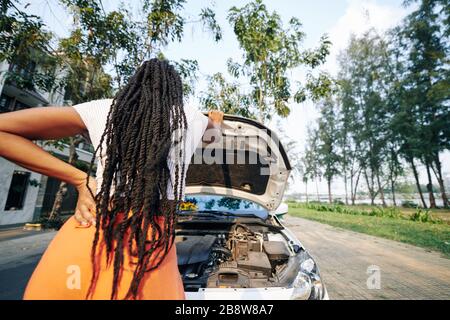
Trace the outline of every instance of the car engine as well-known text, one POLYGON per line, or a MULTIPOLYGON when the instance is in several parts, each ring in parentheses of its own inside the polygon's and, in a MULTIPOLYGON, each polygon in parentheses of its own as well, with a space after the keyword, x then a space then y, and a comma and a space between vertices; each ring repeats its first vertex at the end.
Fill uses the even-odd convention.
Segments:
POLYGON ((251 288, 275 286, 277 282, 277 274, 287 262, 291 254, 288 244, 280 234, 272 233, 266 228, 247 225, 243 223, 235 223, 227 228, 214 227, 202 228, 198 227, 197 233, 192 229, 194 224, 189 224, 189 228, 181 228, 177 229, 176 245, 179 269, 186 291, 197 291, 201 288, 251 288))

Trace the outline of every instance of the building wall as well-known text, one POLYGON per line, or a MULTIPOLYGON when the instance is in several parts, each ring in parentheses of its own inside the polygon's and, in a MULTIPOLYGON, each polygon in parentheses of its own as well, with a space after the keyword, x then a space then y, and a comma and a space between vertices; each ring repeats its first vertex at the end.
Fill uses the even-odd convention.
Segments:
POLYGON ((5 81, 5 73, 8 69, 9 65, 6 61, 0 61, 0 94, 3 90, 3 88, 5 81))
MULTIPOLYGON (((21 167, 5 159, 0 157, 0 226, 17 224, 21 224, 38 220, 41 215, 41 211, 46 197, 51 197, 52 199, 54 195, 46 194, 48 177, 42 175, 21 167), (28 185, 23 208, 20 210, 5 210, 5 207, 10 187, 13 174, 15 170, 30 172, 30 181, 33 180, 39 182, 39 186, 28 185)), ((77 150, 79 160, 83 161, 88 164, 90 163, 92 157, 92 153, 82 150, 77 150)), ((46 147, 45 150, 56 152, 62 155, 68 156, 68 148, 63 148, 62 151, 52 147, 46 147)), ((73 203, 71 200, 66 198, 64 202, 73 203)), ((73 191, 71 194, 73 197, 73 191)))
POLYGON ((41 179, 40 186, 38 191, 35 203, 32 220, 30 221, 37 221, 41 215, 42 206, 43 206, 46 188, 48 177, 42 174, 41 179))
MULTIPOLYGON (((22 224, 27 222, 36 221, 40 216, 45 199, 48 195, 45 193, 47 185, 47 177, 30 171, 20 167, 0 157, 0 225, 7 225, 22 224), (4 210, 7 200, 13 174, 15 170, 25 171, 30 172, 30 181, 33 180, 39 182, 39 186, 28 185, 25 195, 24 204, 22 210, 4 210)), ((0 94, 3 93, 15 98, 19 101, 31 107, 46 105, 60 106, 64 105, 64 91, 43 92, 42 90, 37 90, 36 94, 22 90, 10 85, 5 85, 5 73, 9 68, 9 64, 4 61, 0 61, 0 94)), ((90 163, 92 157, 92 153, 81 149, 77 151, 80 160, 90 163)), ((52 147, 46 147, 47 151, 52 151, 67 156, 68 154, 68 148, 64 148, 62 151, 52 147)), ((57 79, 64 76, 64 70, 57 70, 57 79)))
POLYGON ((28 184, 24 201, 24 207, 20 210, 5 210, 5 207, 14 170, 26 171, 31 173, 30 180, 34 180, 41 181, 41 175, 30 171, 14 164, 1 157, 0 160, 0 225, 5 225, 18 224, 33 221, 34 212, 35 212, 36 201, 40 187, 28 184))

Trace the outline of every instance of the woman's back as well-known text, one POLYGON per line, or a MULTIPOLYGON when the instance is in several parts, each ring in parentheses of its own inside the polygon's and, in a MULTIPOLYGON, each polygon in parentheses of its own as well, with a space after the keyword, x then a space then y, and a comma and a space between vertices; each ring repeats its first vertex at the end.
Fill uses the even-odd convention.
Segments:
MULTIPOLYGON (((101 137, 105 129, 107 118, 114 99, 100 99, 72 106, 79 114, 87 128, 90 140, 95 150, 99 147, 101 137)), ((184 109, 186 117, 186 121, 188 125, 185 132, 185 150, 186 170, 187 170, 190 160, 201 140, 208 124, 208 118, 197 109, 190 104, 185 104, 184 109)), ((106 155, 103 151, 103 155, 97 154, 96 157, 97 163, 96 176, 97 186, 101 186, 103 174, 103 170, 106 159, 106 155)), ((172 182, 175 178, 174 159, 169 159, 174 157, 175 152, 170 152, 168 162, 172 178, 168 186, 169 198, 173 198, 173 187, 172 182)), ((106 151, 105 140, 102 150, 106 151)))
MULTIPOLYGON (((111 299, 176 299, 184 297, 183 287, 177 267, 174 239, 174 228, 177 209, 184 195, 185 176, 190 160, 209 123, 208 118, 190 105, 184 105, 181 79, 173 67, 165 61, 153 59, 143 64, 113 99, 97 100, 77 105, 72 108, 79 116, 95 149, 95 153, 91 163, 91 170, 97 165, 96 184, 89 177, 85 185, 81 184, 75 217, 79 217, 80 209, 85 217, 95 213, 95 228, 86 223, 81 225, 72 217, 65 224, 51 243, 29 282, 25 295, 29 299, 78 299, 82 298, 111 299)), ((66 177, 65 169, 79 173, 65 164, 58 169, 59 177, 66 177)), ((74 132, 78 133, 79 122, 74 120, 74 132)), ((91 216, 84 222, 93 220, 91 216)))

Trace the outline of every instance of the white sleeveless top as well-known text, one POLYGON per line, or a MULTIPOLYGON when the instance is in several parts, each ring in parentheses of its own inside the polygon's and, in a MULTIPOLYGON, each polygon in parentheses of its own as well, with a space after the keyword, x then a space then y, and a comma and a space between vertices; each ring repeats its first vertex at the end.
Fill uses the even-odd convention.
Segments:
MULTIPOLYGON (((111 99, 101 99, 72 106, 78 113, 83 121, 88 131, 90 139, 95 149, 97 149, 102 135, 105 129, 108 114, 113 100, 111 99)), ((185 148, 184 152, 185 158, 185 172, 187 172, 189 163, 197 147, 201 141, 208 124, 208 118, 196 108, 189 104, 185 104, 184 108, 188 127, 187 128, 184 139, 185 143, 185 148)), ((102 182, 103 172, 106 156, 106 146, 104 142, 102 155, 97 154, 97 161, 96 181, 99 191, 102 182)), ((172 178, 168 185, 168 199, 174 199, 172 182, 175 181, 174 162, 170 153, 168 162, 172 178)), ((182 193, 184 195, 185 181, 182 181, 182 193)), ((177 177, 179 181, 181 177, 177 177)))

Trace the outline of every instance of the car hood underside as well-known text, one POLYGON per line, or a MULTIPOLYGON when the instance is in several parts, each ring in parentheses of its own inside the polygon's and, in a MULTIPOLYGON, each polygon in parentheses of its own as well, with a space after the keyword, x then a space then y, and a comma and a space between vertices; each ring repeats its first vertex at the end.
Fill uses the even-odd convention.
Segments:
POLYGON ((270 211, 275 210, 281 202, 291 168, 284 149, 275 133, 256 121, 227 115, 222 126, 222 141, 207 144, 203 143, 198 147, 191 161, 186 178, 186 194, 212 194, 240 198, 256 202, 270 211))

